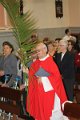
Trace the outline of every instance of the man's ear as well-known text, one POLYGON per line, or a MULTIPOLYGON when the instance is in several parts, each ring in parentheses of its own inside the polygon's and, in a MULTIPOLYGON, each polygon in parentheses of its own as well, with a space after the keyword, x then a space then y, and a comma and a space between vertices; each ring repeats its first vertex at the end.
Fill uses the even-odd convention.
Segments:
POLYGON ((48 46, 49 45, 45 44, 45 50, 47 54, 48 52, 48 46))
POLYGON ((47 54, 48 52, 48 47, 46 45, 45 50, 47 54))

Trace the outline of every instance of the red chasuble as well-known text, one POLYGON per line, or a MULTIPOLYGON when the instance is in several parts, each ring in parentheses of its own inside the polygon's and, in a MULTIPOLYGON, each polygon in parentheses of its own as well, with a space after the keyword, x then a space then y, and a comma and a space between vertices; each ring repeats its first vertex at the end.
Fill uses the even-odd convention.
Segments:
POLYGON ((52 110, 54 110, 54 99, 55 93, 56 93, 60 100, 61 105, 63 102, 67 101, 66 93, 65 92, 61 78, 59 71, 56 65, 51 56, 48 56, 46 59, 42 60, 36 60, 32 65, 30 69, 29 75, 29 79, 28 94, 26 104, 26 108, 27 110, 30 114, 32 116, 37 120, 50 120, 50 116, 52 115, 52 110), (35 75, 35 73, 39 70, 40 66, 42 68, 50 74, 48 77, 49 80, 53 88, 54 89, 46 92, 45 93, 43 86, 43 84, 42 83, 38 83, 38 79, 35 75))

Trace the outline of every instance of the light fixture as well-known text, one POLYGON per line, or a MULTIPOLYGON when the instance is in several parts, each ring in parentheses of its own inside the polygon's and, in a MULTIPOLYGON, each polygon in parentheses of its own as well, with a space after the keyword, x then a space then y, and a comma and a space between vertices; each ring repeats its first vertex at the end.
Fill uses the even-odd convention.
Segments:
POLYGON ((55 0, 55 5, 56 17, 58 18, 62 18, 63 16, 63 4, 62 0, 55 0))

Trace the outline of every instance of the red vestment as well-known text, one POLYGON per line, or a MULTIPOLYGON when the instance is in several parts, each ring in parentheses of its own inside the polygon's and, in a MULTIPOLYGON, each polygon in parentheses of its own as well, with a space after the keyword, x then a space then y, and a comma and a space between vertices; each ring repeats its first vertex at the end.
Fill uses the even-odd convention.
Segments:
POLYGON ((54 110, 54 97, 55 93, 57 94, 60 99, 61 104, 65 102, 66 101, 67 101, 66 93, 65 92, 61 78, 61 76, 57 67, 51 56, 48 57, 44 60, 43 61, 39 60, 36 60, 32 65, 30 69, 29 76, 29 80, 28 93, 27 100, 26 104, 27 110, 30 114, 32 116, 38 120, 50 120, 50 116, 52 115, 52 110, 54 110), (50 91, 46 92, 44 91, 43 84, 39 83, 38 84, 37 76, 36 78, 35 74, 38 70, 41 67, 49 73, 50 73, 50 77, 49 75, 48 78, 51 84, 54 89, 50 91))

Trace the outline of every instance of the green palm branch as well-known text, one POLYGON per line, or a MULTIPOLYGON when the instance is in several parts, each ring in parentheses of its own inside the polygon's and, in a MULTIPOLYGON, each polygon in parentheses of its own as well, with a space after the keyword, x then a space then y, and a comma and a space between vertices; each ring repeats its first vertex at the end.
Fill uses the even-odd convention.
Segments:
POLYGON ((29 42, 29 39, 31 35, 35 30, 36 27, 35 26, 36 21, 35 20, 32 15, 32 12, 28 11, 22 15, 20 15, 20 0, 0 0, 0 3, 3 5, 7 12, 11 22, 13 33, 16 39, 18 45, 20 49, 20 52, 22 56, 21 57, 23 62, 27 60, 25 57, 28 53, 26 55, 26 51, 28 51, 33 47, 33 43, 29 42))

